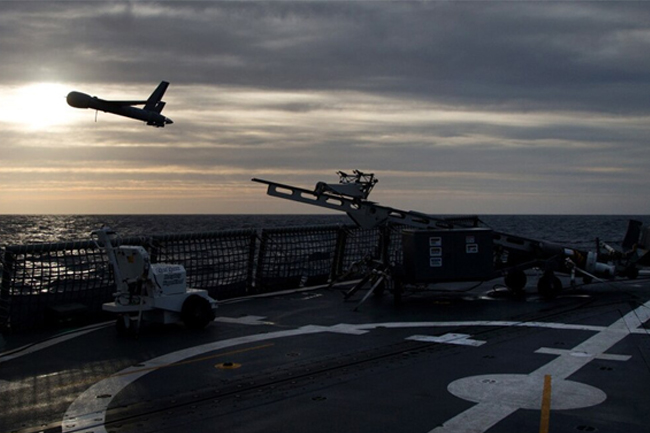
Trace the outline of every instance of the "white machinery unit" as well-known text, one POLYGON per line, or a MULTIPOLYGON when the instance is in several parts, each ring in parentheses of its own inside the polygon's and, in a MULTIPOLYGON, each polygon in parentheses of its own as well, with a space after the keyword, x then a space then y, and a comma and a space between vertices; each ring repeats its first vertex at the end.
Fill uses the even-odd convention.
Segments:
POLYGON ((113 246, 114 232, 107 227, 91 232, 106 252, 108 259, 113 271, 116 285, 115 301, 103 304, 103 310, 118 314, 117 325, 118 332, 123 333, 138 330, 142 320, 167 324, 182 321, 188 328, 201 329, 207 326, 215 318, 216 301, 209 296, 206 290, 186 288, 186 269, 180 264, 151 264, 149 255, 144 247, 126 245, 117 247, 113 246))

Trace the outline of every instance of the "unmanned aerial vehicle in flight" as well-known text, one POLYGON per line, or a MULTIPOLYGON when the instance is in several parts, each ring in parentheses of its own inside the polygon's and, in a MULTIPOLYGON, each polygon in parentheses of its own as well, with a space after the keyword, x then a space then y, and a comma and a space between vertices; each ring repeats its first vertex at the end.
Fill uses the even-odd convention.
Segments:
POLYGON ((162 115, 161 112, 166 103, 161 100, 169 84, 168 82, 162 81, 147 100, 105 100, 83 93, 75 91, 70 92, 66 98, 68 104, 73 107, 78 108, 89 108, 106 112, 143 121, 148 125, 158 127, 163 127, 167 124, 173 124, 172 120, 162 115), (140 108, 132 107, 135 105, 144 105, 144 108, 140 108))

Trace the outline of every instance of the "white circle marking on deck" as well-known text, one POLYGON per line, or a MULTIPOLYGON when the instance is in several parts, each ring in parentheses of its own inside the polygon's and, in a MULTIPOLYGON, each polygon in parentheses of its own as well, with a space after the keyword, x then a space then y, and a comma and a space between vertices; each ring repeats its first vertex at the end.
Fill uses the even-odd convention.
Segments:
MULTIPOLYGON (((501 403, 508 406, 514 406, 524 409, 540 410, 543 392, 544 376, 513 374, 501 374, 499 375, 487 375, 473 376, 459 379, 449 384, 448 391, 457 397, 477 403, 501 403)), ((552 382, 551 401, 551 409, 558 410, 578 409, 597 405, 605 401, 607 396, 603 391, 592 386, 572 381, 559 379, 552 382)))
MULTIPOLYGON (((543 382, 543 376, 550 375, 553 379, 553 383, 569 382, 564 380, 586 365, 597 356, 602 354, 642 326, 646 321, 650 320, 650 300, 636 309, 630 312, 609 326, 560 356, 529 374, 518 377, 520 385, 529 380, 522 377, 537 378, 538 382, 543 382), (591 356, 574 356, 573 353, 580 353, 591 354, 591 356)), ((429 433, 483 433, 516 411, 530 405, 531 398, 520 401, 514 397, 514 392, 506 386, 501 388, 502 394, 502 399, 490 399, 480 398, 475 405, 430 431, 429 433)), ((496 384, 505 377, 498 375, 489 375, 481 379, 496 384)), ((594 390, 603 392, 594 388, 588 392, 593 402, 600 398, 594 390)), ((569 390, 584 392, 584 388, 578 386, 574 384, 569 390)), ((534 387, 541 393, 541 388, 536 383, 534 387)), ((512 378, 520 375, 511 375, 510 380, 514 382, 512 378)), ((471 382, 471 377, 466 379, 471 382)))

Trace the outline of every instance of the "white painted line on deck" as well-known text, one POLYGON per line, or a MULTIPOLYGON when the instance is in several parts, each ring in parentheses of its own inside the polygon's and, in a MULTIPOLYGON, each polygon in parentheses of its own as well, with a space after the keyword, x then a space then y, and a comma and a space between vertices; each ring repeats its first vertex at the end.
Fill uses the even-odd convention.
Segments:
POLYGON ((477 347, 482 345, 487 342, 479 340, 474 340, 470 339, 471 335, 466 334, 448 333, 441 336, 416 335, 406 338, 406 340, 409 340, 421 342, 440 343, 471 346, 477 347))
POLYGON ((363 335, 368 333, 368 330, 358 329, 357 325, 341 324, 331 326, 324 326, 310 325, 314 328, 320 329, 322 333, 323 332, 327 332, 343 334, 354 335, 363 335))
POLYGON ((593 354, 585 352, 562 349, 552 348, 547 348, 543 347, 535 351, 535 353, 543 354, 560 355, 564 355, 568 354, 572 356, 581 357, 589 357, 593 359, 607 360, 616 361, 627 361, 632 357, 629 355, 603 354, 593 354))
POLYGON ((619 329, 613 330, 606 326, 571 324, 548 322, 526 322, 504 321, 448 321, 444 322, 392 322, 354 325, 346 325, 358 329, 365 329, 369 330, 381 328, 391 328, 389 329, 420 327, 466 327, 470 326, 483 327, 514 327, 537 328, 541 328, 565 330, 601 332, 607 330, 610 332, 617 332, 625 335, 632 334, 639 334, 650 335, 650 330, 641 328, 635 329, 619 329))

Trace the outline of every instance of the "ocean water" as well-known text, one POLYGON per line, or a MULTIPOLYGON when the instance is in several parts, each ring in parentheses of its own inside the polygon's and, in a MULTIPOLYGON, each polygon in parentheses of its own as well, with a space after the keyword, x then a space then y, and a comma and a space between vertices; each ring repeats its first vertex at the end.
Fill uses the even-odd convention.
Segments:
POLYGON ((107 225, 123 237, 142 235, 192 233, 244 229, 254 229, 318 225, 345 224, 352 223, 350 219, 343 215, 0 215, 0 246, 58 242, 90 239, 90 232, 107 225))
MULTIPOLYGON (((354 224, 346 215, 0 215, 0 246, 58 242, 76 240, 88 240, 92 230, 105 226, 109 226, 123 236, 221 231, 237 229, 254 229, 341 224, 354 224)), ((550 241, 563 245, 586 250, 594 249, 596 237, 613 245, 620 244, 624 237, 629 219, 641 220, 644 224, 650 224, 650 216, 594 215, 487 215, 480 219, 495 230, 531 238, 550 241)))

